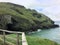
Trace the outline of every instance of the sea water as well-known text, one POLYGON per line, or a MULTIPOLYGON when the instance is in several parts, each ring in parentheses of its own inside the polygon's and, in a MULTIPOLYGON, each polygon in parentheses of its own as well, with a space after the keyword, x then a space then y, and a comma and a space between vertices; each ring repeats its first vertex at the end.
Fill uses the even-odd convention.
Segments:
MULTIPOLYGON (((55 28, 47 29, 41 30, 40 28, 40 32, 38 28, 38 32, 37 30, 35 33, 30 34, 30 36, 42 37, 43 38, 49 39, 58 43, 60 43, 60 27, 55 28)), ((60 21, 57 21, 54 23, 60 25, 60 21)))

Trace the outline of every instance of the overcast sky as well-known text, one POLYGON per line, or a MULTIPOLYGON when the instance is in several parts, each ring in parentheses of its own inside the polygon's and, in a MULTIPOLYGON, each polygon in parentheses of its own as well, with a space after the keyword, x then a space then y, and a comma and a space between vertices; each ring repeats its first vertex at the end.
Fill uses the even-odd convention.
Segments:
POLYGON ((45 14, 53 20, 57 21, 55 20, 60 21, 60 0, 0 0, 0 2, 10 2, 22 5, 26 7, 27 8, 29 8, 37 10, 37 11, 45 14))

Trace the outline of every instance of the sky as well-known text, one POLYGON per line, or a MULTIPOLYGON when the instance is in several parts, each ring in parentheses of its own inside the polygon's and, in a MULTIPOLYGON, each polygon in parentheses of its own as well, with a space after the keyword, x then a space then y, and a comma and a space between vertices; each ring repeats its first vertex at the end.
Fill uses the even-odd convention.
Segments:
POLYGON ((27 8, 34 9, 38 11, 40 13, 42 13, 49 17, 53 20, 56 21, 60 21, 60 0, 0 0, 0 2, 9 2, 14 3, 25 6, 27 8))

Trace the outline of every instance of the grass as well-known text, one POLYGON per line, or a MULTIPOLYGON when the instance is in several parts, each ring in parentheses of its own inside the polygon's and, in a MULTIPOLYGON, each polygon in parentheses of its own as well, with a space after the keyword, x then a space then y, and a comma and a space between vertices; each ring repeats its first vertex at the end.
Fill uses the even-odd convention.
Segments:
POLYGON ((48 39, 45 39, 37 37, 27 36, 28 45, 60 45, 60 44, 58 44, 55 42, 48 39))
POLYGON ((1 39, 0 40, 0 45, 3 45, 3 43, 1 39))
MULTIPOLYGON (((17 40, 17 36, 14 34, 10 34, 5 36, 7 38, 5 40, 10 43, 16 45, 17 40)), ((22 36, 20 34, 19 37, 20 39, 19 38, 20 45, 22 45, 22 41, 21 40, 22 40, 22 36)), ((1 39, 3 39, 2 35, 1 37, 0 35, 1 39)), ((2 41, 1 40, 1 42, 2 42, 2 41)), ((9 44, 8 43, 8 45, 9 45, 9 44)))
MULTIPOLYGON (((29 45, 60 45, 60 44, 58 44, 55 42, 48 39, 41 38, 37 37, 30 36, 26 36, 26 37, 28 44, 29 45)), ((6 35, 6 41, 7 41, 15 45, 16 43, 16 35, 14 34, 9 34, 11 35, 6 35)), ((22 45, 22 41, 21 43, 22 38, 20 34, 20 45, 22 45)), ((0 38, 0 45, 2 45, 2 40, 0 38)), ((9 45, 8 43, 7 45, 9 45)))

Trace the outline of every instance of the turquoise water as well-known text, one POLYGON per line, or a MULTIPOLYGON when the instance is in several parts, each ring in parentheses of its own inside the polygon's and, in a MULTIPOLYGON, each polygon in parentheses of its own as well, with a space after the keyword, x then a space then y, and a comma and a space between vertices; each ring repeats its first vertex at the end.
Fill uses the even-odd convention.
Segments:
MULTIPOLYGON (((37 31, 34 33, 30 34, 30 36, 35 36, 44 38, 52 40, 58 43, 60 43, 60 27, 56 28, 48 29, 43 30, 39 29, 42 31, 37 31)), ((60 25, 60 22, 57 22, 55 23, 60 25)))

